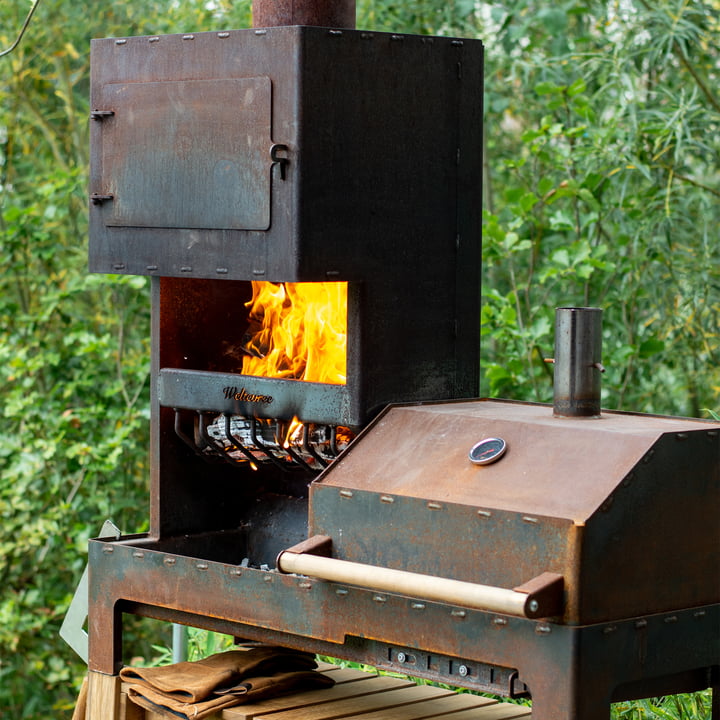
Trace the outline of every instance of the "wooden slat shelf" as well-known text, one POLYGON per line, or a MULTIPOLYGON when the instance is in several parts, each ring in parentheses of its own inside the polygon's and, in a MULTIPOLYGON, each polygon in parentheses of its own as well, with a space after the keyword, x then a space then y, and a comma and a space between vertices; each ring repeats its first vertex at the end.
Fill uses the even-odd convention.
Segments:
MULTIPOLYGON (((322 664, 320 670, 331 675, 337 684, 329 689, 308 691, 238 706, 226 710, 207 720, 338 720, 342 718, 348 720, 512 720, 516 718, 531 720, 531 711, 528 707, 426 685, 416 685, 411 681, 393 677, 376 675, 358 670, 322 664)), ((122 720, 163 720, 160 715, 144 711, 127 701, 123 688, 121 703, 123 709, 122 720)))

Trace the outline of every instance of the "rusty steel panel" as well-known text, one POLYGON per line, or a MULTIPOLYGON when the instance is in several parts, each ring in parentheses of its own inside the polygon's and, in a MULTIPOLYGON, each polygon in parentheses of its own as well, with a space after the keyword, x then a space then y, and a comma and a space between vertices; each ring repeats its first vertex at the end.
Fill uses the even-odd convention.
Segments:
MULTIPOLYGON (((333 558, 508 589, 519 586, 544 572, 553 572, 571 580, 578 561, 577 548, 572 541, 574 527, 571 521, 497 511, 488 511, 447 501, 441 502, 383 493, 323 487, 316 483, 311 488, 310 535, 326 535, 332 538, 333 558)), ((568 594, 574 591, 573 583, 569 582, 568 594)))
MULTIPOLYGON (((291 79, 295 66, 296 28, 277 28, 270 39, 251 30, 211 33, 93 40, 91 50, 91 103, 92 111, 90 181, 91 197, 109 198, 91 202, 89 255, 90 271, 231 279, 265 279, 267 268, 266 232, 252 229, 234 229, 239 223, 212 198, 211 183, 203 184, 201 168, 213 157, 220 161, 219 176, 223 176, 222 156, 230 149, 241 153, 231 158, 238 168, 253 168, 256 162, 266 162, 257 195, 263 195, 263 225, 268 218, 279 236, 274 247, 279 254, 291 254, 291 247, 283 239, 292 235, 289 208, 292 202, 289 183, 283 181, 270 153, 272 144, 297 146, 296 100, 291 79), (154 102, 142 88, 145 84, 175 90, 192 88, 184 103, 195 107, 190 120, 180 122, 180 134, 172 124, 164 128, 157 122, 168 152, 156 154, 154 142, 141 147, 110 147, 116 125, 128 123, 121 106, 105 104, 106 86, 132 86, 142 102, 133 108, 137 125, 153 114, 154 102), (157 214, 149 226, 122 227, 113 224, 112 168, 130 171, 125 155, 140 157, 146 152, 153 159, 154 175, 161 174, 165 164, 175 173, 164 182, 171 184, 156 207, 157 214), (162 227, 188 216, 183 206, 184 189, 173 193, 173 187, 179 188, 187 180, 200 194, 192 200, 202 227, 162 227), (238 88, 252 89, 256 83, 271 91, 257 94, 258 110, 237 95, 238 88), (248 122, 235 118, 230 110, 247 103, 248 122), (219 129, 219 137, 197 127, 208 114, 212 128, 219 129), (213 102, 203 108, 197 97, 207 90, 213 102), (248 125, 253 142, 248 144, 241 126, 248 125), (114 158, 110 168, 105 168, 104 157, 114 158), (264 136, 260 147, 255 147, 258 134, 264 136), (189 138, 185 131, 190 129, 198 134, 189 138)), ((162 105, 175 125, 182 114, 169 100, 162 105)), ((145 216, 151 213, 152 195, 147 201, 145 216)), ((141 181, 142 166, 132 165, 141 181)), ((261 173, 256 169, 249 174, 256 180, 261 173)))
POLYGON ((643 457, 631 473, 624 477, 586 526, 579 582, 584 591, 580 599, 579 615, 589 621, 609 616, 609 607, 617 617, 720 602, 720 435, 717 426, 707 424, 708 430, 664 434, 643 457))
POLYGON ((113 196, 105 222, 107 226, 161 228, 206 228, 244 230, 265 230, 270 226, 271 120, 271 82, 267 77, 180 81, 109 83, 102 86, 97 101, 101 107, 113 108, 114 116, 103 121, 102 143, 103 191, 113 196))
POLYGON ((161 369, 158 381, 158 397, 161 405, 175 408, 196 409, 241 415, 245 417, 298 419, 302 421, 338 425, 355 425, 358 419, 351 416, 348 386, 252 376, 170 369, 161 369))
POLYGON ((374 421, 346 455, 318 480, 319 485, 371 491, 464 504, 475 507, 565 519, 579 523, 586 522, 664 433, 713 432, 717 427, 701 421, 606 412, 600 420, 554 418, 551 406, 483 400, 465 402, 433 403, 391 408, 374 421), (467 459, 471 447, 485 437, 504 437, 508 451, 497 463, 477 467, 467 459))
MULTIPOLYGON (((479 41, 293 27, 277 27, 212 33, 96 40, 92 47, 91 194, 98 196, 90 208, 90 263, 91 271, 159 275, 162 309, 156 309, 156 378, 160 368, 236 373, 240 366, 234 350, 247 326, 244 307, 251 281, 349 281, 347 395, 337 422, 360 426, 390 402, 476 396, 478 385, 480 267, 482 135, 482 45, 479 41), (269 204, 270 227, 266 230, 236 229, 260 219, 235 217, 223 197, 234 192, 229 185, 217 198, 191 192, 202 183, 203 169, 177 157, 173 142, 187 135, 151 122, 164 136, 167 152, 156 156, 150 146, 148 179, 161 178, 161 195, 135 193, 130 212, 122 209, 131 181, 115 186, 132 156, 139 160, 144 150, 131 141, 110 142, 125 121, 121 108, 104 101, 113 88, 132 88, 140 106, 154 102, 144 85, 184 94, 200 119, 206 111, 198 99, 210 87, 218 112, 219 133, 198 132, 198 164, 206 168, 227 149, 216 136, 238 134, 234 119, 226 129, 223 108, 235 105, 238 90, 261 80, 271 83, 270 127, 264 130, 265 109, 249 125, 267 154, 270 139, 277 159, 269 158, 257 191, 269 204), (228 100, 223 104, 219 89, 226 81, 228 100), (408 318, 421 318, 422 333, 408 318), (174 171, 165 179, 165 163, 174 171)), ((293 402, 282 411, 305 416, 304 402, 293 402)), ((279 395, 297 395, 297 389, 278 383, 279 395)), ((334 389, 327 408, 338 407, 334 389)))
POLYGON ((263 27, 287 25, 304 25, 321 26, 337 28, 355 28, 356 0, 253 0, 252 14, 254 27, 263 27))

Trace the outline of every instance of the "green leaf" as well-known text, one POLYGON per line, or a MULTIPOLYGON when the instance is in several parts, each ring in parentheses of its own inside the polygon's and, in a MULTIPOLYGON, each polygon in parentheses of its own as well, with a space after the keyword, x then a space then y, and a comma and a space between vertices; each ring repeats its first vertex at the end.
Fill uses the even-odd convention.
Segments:
POLYGON ((562 210, 556 210, 549 219, 550 221, 550 227, 555 230, 574 230, 575 226, 573 218, 566 212, 562 210))
POLYGON ((587 87, 584 78, 578 78, 568 86, 566 91, 569 96, 572 97, 576 96, 586 91, 587 87))
POLYGON ((570 265, 570 258, 568 250, 564 248, 561 248, 553 253, 552 258, 554 263, 563 267, 568 268, 570 265))
POLYGON ((552 179, 548 177, 542 177, 538 182, 538 191, 542 197, 544 196, 552 190, 554 186, 554 183, 552 179))
POLYGON ((639 355, 643 358, 647 358, 661 352, 665 349, 665 343, 656 337, 651 337, 641 343, 639 347, 639 355))
POLYGON ((505 380, 511 377, 511 375, 506 368, 498 365, 493 365, 488 368, 485 373, 487 378, 496 384, 500 381, 505 380))
POLYGON ((536 84, 533 89, 536 94, 541 95, 562 94, 566 88, 564 86, 558 85, 549 81, 543 81, 536 84))
POLYGON ((514 325, 517 321, 517 315, 516 311, 514 307, 509 305, 502 309, 500 317, 501 321, 506 324, 510 325, 514 325))
POLYGON ((520 207, 524 212, 528 212, 533 209, 533 208, 539 199, 535 193, 530 192, 523 194, 519 201, 520 207))
POLYGON ((578 190, 578 196, 590 207, 596 212, 600 212, 602 208, 600 204, 589 189, 583 187, 578 190))

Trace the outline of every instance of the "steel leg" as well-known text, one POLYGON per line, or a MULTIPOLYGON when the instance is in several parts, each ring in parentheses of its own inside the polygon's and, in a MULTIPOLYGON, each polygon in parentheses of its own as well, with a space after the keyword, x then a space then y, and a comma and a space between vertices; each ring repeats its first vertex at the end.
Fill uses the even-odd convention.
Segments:
POLYGON ((608 693, 601 688, 583 687, 582 689, 574 688, 569 696, 555 692, 550 688, 541 694, 533 693, 532 712, 532 720, 610 720, 610 704, 608 693))
POLYGON ((529 687, 532 698, 532 720, 609 720, 611 699, 617 682, 612 672, 600 671, 592 647, 583 649, 581 638, 584 629, 554 627, 553 631, 544 635, 545 643, 538 645, 544 652, 523 652, 523 661, 518 668, 521 680, 529 687))
POLYGON ((88 665, 89 669, 110 676, 116 675, 122 667, 122 614, 115 609, 116 599, 101 595, 102 599, 90 602, 88 610, 88 640, 89 650, 88 665))

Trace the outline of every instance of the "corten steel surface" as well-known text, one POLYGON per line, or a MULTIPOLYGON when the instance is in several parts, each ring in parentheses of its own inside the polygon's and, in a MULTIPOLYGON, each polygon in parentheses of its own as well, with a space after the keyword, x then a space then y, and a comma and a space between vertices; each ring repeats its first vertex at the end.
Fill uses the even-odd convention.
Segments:
MULTIPOLYGON (((481 222, 482 86, 482 42, 309 27, 272 27, 222 32, 96 40, 92 42, 90 260, 91 271, 199 278, 286 281, 366 281, 403 275, 429 294, 454 281, 453 273, 476 275, 481 222), (459 263, 447 270, 447 259, 456 257, 459 263)), ((398 281, 394 296, 402 298, 410 282, 398 281)))
MULTIPOLYGON (((709 485, 717 484, 718 425, 698 421, 609 413, 600 421, 554 419, 548 406, 479 401, 393 408, 381 416, 313 487, 313 522, 318 522, 318 498, 335 494, 345 510, 330 502, 327 512, 349 522, 331 543, 334 555, 345 554, 352 543, 367 561, 379 545, 414 547, 408 558, 443 556, 445 577, 458 557, 480 550, 474 580, 501 557, 507 580, 530 553, 534 565, 550 560, 561 543, 543 555, 533 550, 541 535, 562 538, 585 517, 586 538, 568 544, 590 549, 585 557, 570 557, 568 575, 575 575, 610 618, 567 624, 556 619, 530 620, 318 580, 242 567, 241 558, 254 555, 254 529, 240 522, 239 529, 157 540, 139 535, 115 541, 92 541, 90 550, 91 668, 108 674, 118 669, 123 612, 186 623, 251 639, 302 648, 459 685, 509 694, 531 690, 535 720, 598 720, 609 717, 609 701, 717 686, 720 669, 716 640, 720 617, 717 599, 703 605, 686 590, 681 600, 687 604, 660 612, 650 609, 620 617, 611 610, 619 595, 602 563, 623 576, 612 544, 621 545, 638 572, 633 581, 643 584, 643 565, 658 566, 622 512, 613 524, 611 509, 625 503, 641 515, 650 536, 656 532, 650 517, 659 511, 668 530, 663 502, 630 490, 650 483, 660 497, 669 488, 662 478, 669 474, 695 504, 698 500, 691 474, 678 479, 673 447, 684 445, 696 475, 702 475, 707 446, 711 447, 709 485), (440 443, 466 444, 463 427, 505 436, 510 448, 500 463, 474 471, 498 470, 514 456, 521 463, 483 487, 487 502, 480 502, 453 457, 444 459, 457 478, 444 484, 434 458, 421 450, 422 436, 411 448, 421 469, 407 486, 401 452, 409 441, 402 428, 415 431, 414 422, 429 420, 440 443), (542 437, 551 478, 539 477, 541 488, 557 478, 555 511, 576 521, 532 515, 508 496, 503 484, 529 485, 526 452, 533 456, 532 434, 542 437), (591 445, 580 440, 583 432, 602 437, 610 450, 618 436, 629 438, 613 457, 590 456, 588 466, 573 448, 588 454, 591 445), (395 437, 395 454, 368 462, 366 478, 357 473, 352 484, 344 482, 360 455, 374 455, 387 437, 395 437), (357 533, 350 516, 361 507, 351 504, 361 496, 374 499, 373 516, 357 533), (564 462, 576 466, 573 474, 579 497, 567 496, 564 462), (575 560, 604 576, 605 586, 580 576, 575 560), (554 427, 564 434, 568 457, 552 452, 554 427), (591 471, 591 465, 604 462, 620 474, 612 481, 591 471), (610 526, 610 537, 596 543, 592 531, 594 519, 610 526), (407 517, 394 517, 385 510, 416 502, 407 517), (493 532, 478 539, 471 529, 494 521, 493 532), (600 483, 600 490, 589 497, 585 483, 600 483), (415 534, 406 538, 402 522, 411 522, 415 534), (522 538, 523 527, 538 527, 536 534, 522 538), (396 428, 387 428, 395 415, 404 419, 396 428), (372 490, 381 474, 383 491, 372 490), (459 513, 466 506, 476 518, 459 513)), ((697 548, 696 584, 713 575, 712 530, 697 548)), ((703 506, 677 508, 707 530, 703 506)), ((627 576, 618 585, 638 601, 627 576)), ((664 556, 670 549, 658 536, 655 552, 664 556)), ((672 595, 673 590, 663 577, 653 585, 672 595)), ((713 509, 714 496, 709 488, 700 500, 713 509)), ((566 600, 569 606, 578 587, 570 587, 566 600)), ((691 531, 686 524, 677 526, 680 533, 691 531)))
POLYGON ((296 416, 301 420, 334 425, 358 425, 361 419, 351 413, 351 394, 347 385, 336 385, 269 378, 242 376, 236 374, 165 368, 159 374, 158 395, 161 404, 167 407, 211 411, 246 417, 271 418, 292 418, 296 416), (259 402, 242 398, 259 396, 267 399, 259 402))
POLYGON ((112 674, 119 668, 122 612, 182 622, 246 638, 304 649, 463 686, 509 694, 511 689, 522 694, 526 684, 533 696, 533 717, 537 720, 607 720, 611 700, 698 689, 717 684, 718 659, 715 639, 720 617, 718 604, 584 626, 572 626, 470 610, 432 602, 420 603, 411 598, 238 566, 237 561, 244 549, 241 538, 228 538, 224 559, 210 560, 189 556, 183 542, 158 544, 139 536, 113 541, 94 540, 90 544, 90 597, 91 601, 90 648, 91 670, 112 674), (507 685, 499 688, 494 676, 507 685))
POLYGON ((267 230, 270 225, 270 166, 272 89, 269 77, 237 77, 232 78, 142 82, 113 82, 103 85, 102 106, 116 108, 114 117, 102 121, 102 165, 104 176, 110 178, 105 188, 114 197, 101 208, 107 228, 143 227, 147 228, 200 229, 210 226, 225 230, 267 230), (212 203, 204 189, 212 187, 212 203), (228 106, 228 98, 232 98, 232 111, 228 106))
POLYGON ((607 412, 598 420, 554 417, 549 406, 489 401, 467 401, 391 408, 378 417, 343 455, 311 485, 310 534, 332 537, 334 558, 508 588, 519 585, 544 571, 564 576, 567 596, 562 622, 587 624, 720 601, 716 570, 720 565, 720 438, 718 425, 702 421, 607 412), (501 437, 508 443, 507 453, 493 465, 477 466, 468 461, 469 448, 485 437, 501 437))
POLYGON ((308 25, 338 28, 355 28, 356 0, 253 0, 252 14, 254 27, 264 27, 286 25, 308 25))

